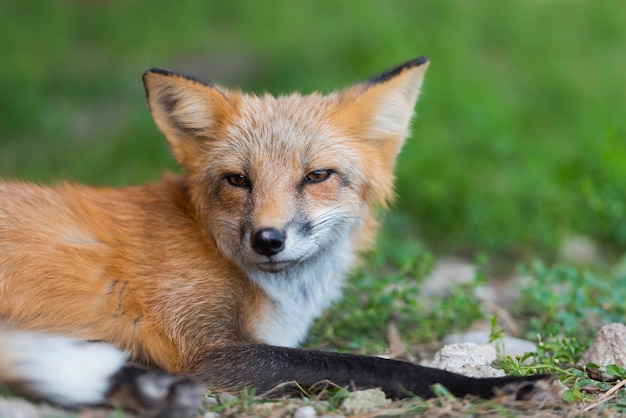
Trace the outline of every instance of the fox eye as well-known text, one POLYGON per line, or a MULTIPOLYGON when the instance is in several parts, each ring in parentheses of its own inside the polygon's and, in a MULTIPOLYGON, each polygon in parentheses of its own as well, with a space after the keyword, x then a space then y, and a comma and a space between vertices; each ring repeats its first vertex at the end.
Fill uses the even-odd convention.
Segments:
POLYGON ((250 183, 247 177, 243 175, 239 174, 227 174, 225 177, 228 183, 233 186, 236 187, 240 187, 245 188, 250 187, 250 183))
POLYGON ((304 181, 306 183, 316 183, 324 181, 328 179, 333 172, 331 171, 333 170, 316 170, 307 174, 304 181))

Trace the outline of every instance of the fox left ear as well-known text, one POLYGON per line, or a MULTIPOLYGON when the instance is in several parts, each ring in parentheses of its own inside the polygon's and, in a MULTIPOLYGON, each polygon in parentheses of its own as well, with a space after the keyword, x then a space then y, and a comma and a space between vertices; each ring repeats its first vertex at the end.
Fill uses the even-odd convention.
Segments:
POLYGON ((357 95, 353 100, 354 109, 358 109, 360 128, 359 137, 375 145, 380 151, 383 158, 388 165, 392 166, 405 140, 409 135, 410 124, 421 88, 424 75, 429 63, 429 59, 425 57, 419 57, 356 86, 345 92, 349 95, 357 95))
POLYGON ((164 69, 154 68, 144 73, 143 78, 148 104, 153 118, 159 129, 167 139, 175 158, 183 167, 188 168, 197 154, 198 140, 215 138, 216 129, 233 109, 233 105, 227 98, 224 91, 219 90, 215 87, 186 76, 164 69))

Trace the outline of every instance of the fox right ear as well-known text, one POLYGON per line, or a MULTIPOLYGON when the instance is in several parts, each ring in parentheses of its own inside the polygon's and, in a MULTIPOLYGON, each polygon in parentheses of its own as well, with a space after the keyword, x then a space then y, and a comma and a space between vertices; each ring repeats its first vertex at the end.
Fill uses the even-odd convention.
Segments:
POLYGON ((392 170, 397 156, 405 140, 409 135, 410 123, 414 113, 414 108, 420 92, 424 76, 430 60, 426 57, 420 57, 407 62, 368 81, 349 88, 343 92, 343 102, 347 103, 342 114, 343 121, 351 121, 353 128, 352 135, 374 147, 379 160, 387 169, 392 170))
POLYGON ((153 118, 157 126, 167 139, 175 158, 182 166, 187 167, 192 157, 197 153, 197 140, 204 138, 214 138, 217 127, 221 124, 223 118, 232 110, 233 106, 222 92, 216 88, 189 77, 167 70, 154 67, 143 74, 143 80, 149 107, 153 118))

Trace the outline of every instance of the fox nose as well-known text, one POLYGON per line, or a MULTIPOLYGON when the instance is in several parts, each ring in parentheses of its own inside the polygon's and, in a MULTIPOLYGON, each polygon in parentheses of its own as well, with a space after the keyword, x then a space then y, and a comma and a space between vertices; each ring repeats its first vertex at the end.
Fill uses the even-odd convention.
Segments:
POLYGON ((283 250, 285 246, 285 235, 281 232, 274 228, 264 228, 254 233, 251 239, 252 248, 260 255, 269 256, 275 255, 283 250))

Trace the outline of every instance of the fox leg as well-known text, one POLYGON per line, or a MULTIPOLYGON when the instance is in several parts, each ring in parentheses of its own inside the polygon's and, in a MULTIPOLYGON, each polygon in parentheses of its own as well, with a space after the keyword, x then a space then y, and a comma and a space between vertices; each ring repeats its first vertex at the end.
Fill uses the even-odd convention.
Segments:
POLYGON ((281 384, 292 382, 304 388, 308 388, 326 380, 341 386, 355 387, 358 389, 379 387, 391 398, 400 398, 416 395, 426 399, 435 396, 430 386, 437 383, 441 384, 456 396, 474 395, 484 398, 491 398, 499 394, 506 393, 512 400, 540 400, 545 390, 545 385, 537 383, 541 381, 552 381, 553 377, 544 375, 524 376, 509 376, 494 378, 472 378, 443 370, 415 365, 410 363, 382 358, 251 344, 208 349, 200 370, 192 375, 218 387, 230 389, 248 387, 254 388, 260 393, 272 390, 281 384))
POLYGON ((102 405, 117 406, 139 412, 145 416, 184 417, 196 412, 200 405, 204 387, 189 379, 157 371, 126 364, 126 354, 106 344, 81 342, 70 338, 44 335, 20 330, 0 329, 0 386, 6 386, 13 392, 31 399, 42 400, 62 407, 73 408, 89 405, 102 405))

